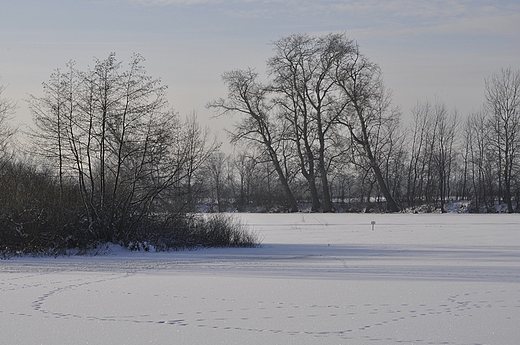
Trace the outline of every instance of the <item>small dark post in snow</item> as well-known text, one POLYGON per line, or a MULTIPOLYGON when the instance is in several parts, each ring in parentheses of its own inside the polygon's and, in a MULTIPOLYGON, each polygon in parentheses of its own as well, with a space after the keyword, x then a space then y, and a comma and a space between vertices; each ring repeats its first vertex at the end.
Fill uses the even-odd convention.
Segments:
POLYGON ((372 229, 373 232, 374 230, 374 229, 376 222, 375 221, 371 221, 372 229))

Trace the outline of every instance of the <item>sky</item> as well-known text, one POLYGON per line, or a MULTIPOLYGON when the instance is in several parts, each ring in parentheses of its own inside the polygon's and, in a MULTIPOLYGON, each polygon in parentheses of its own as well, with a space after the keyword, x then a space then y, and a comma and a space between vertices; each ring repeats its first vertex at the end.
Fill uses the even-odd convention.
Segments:
POLYGON ((318 35, 330 33, 344 33, 359 44, 361 52, 381 67, 385 83, 393 92, 393 103, 401 108, 405 122, 410 118, 411 109, 419 102, 437 100, 464 116, 479 109, 485 100, 485 79, 507 67, 520 71, 520 2, 516 0, 462 0, 458 1, 442 0, 313 0, 92 0, 0 0, 0 84, 8 86, 3 95, 18 102, 15 122, 27 125, 31 124, 31 115, 25 101, 29 95, 42 96, 42 85, 56 68, 64 68, 67 62, 73 60, 78 68, 84 70, 93 65, 94 58, 104 59, 113 51, 119 61, 128 62, 134 52, 146 57, 145 67, 148 73, 169 87, 168 96, 171 107, 183 116, 196 112, 199 120, 219 135, 221 141, 228 140, 222 129, 232 129, 232 118, 213 118, 214 112, 204 107, 209 101, 226 96, 227 90, 221 79, 222 72, 236 69, 255 68, 260 74, 265 73, 266 60, 273 55, 272 42, 291 34, 303 33, 318 35))

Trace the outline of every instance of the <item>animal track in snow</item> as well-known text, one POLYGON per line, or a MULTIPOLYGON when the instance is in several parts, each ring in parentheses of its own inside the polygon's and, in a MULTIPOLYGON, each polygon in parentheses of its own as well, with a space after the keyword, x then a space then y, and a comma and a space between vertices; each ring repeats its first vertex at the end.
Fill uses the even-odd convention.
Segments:
MULTIPOLYGON (((126 282, 133 274, 103 274, 87 276, 81 279, 65 281, 56 281, 46 286, 46 291, 31 303, 33 313, 17 313, 21 317, 30 317, 36 313, 42 313, 57 319, 68 319, 73 318, 98 322, 148 324, 154 324, 169 327, 195 327, 254 333, 266 333, 315 338, 333 337, 343 341, 355 339, 400 343, 407 343, 408 339, 376 337, 372 334, 387 334, 384 330, 397 329, 411 320, 444 317, 469 318, 478 313, 484 313, 491 308, 520 308, 520 300, 516 299, 514 305, 508 304, 506 298, 501 297, 509 291, 502 290, 491 293, 473 292, 449 295, 435 303, 398 302, 394 303, 302 303, 298 299, 280 302, 275 295, 268 299, 256 300, 247 295, 230 298, 222 297, 189 295, 176 292, 173 286, 170 293, 154 291, 153 284, 148 289, 136 288, 126 282), (73 305, 65 305, 60 301, 73 300, 76 294, 97 301, 98 306, 89 311, 76 309, 73 305), (100 308, 104 301, 116 299, 115 309, 108 313, 100 308), (140 300, 147 300, 146 304, 139 303, 140 300), (314 319, 319 319, 320 323, 315 323, 314 319), (281 330, 279 324, 284 324, 281 330)), ((37 284, 6 285, 3 281, 1 289, 43 288, 37 284)), ((424 339, 409 339, 409 343, 442 344, 424 339)), ((450 345, 457 343, 443 342, 450 345)))

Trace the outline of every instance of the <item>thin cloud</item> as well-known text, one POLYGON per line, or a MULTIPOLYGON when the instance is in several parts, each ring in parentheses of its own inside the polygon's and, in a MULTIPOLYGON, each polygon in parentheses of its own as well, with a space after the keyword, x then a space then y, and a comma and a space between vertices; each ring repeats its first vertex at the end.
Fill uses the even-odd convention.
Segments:
POLYGON ((463 0, 459 1, 445 0, 349 0, 328 0, 320 1, 298 0, 230 0, 226 1, 220 0, 129 0, 142 5, 194 5, 207 4, 217 6, 221 5, 227 8, 234 7, 240 7, 241 12, 250 10, 252 13, 262 9, 259 13, 264 13, 268 10, 285 12, 290 11, 294 13, 313 13, 317 15, 326 12, 331 13, 359 15, 371 15, 377 17, 382 16, 420 21, 448 21, 462 18, 481 17, 486 15, 497 16, 520 12, 520 4, 513 3, 506 1, 476 0, 463 0))
POLYGON ((435 1, 404 1, 400 0, 378 1, 373 0, 344 2, 327 5, 323 3, 316 4, 315 11, 323 11, 330 7, 339 13, 352 13, 359 17, 369 17, 364 27, 355 27, 349 32, 355 32, 362 37, 379 37, 399 35, 452 34, 458 33, 463 34, 473 33, 513 35, 520 31, 520 4, 514 4, 505 2, 487 1, 461 1, 457 2, 441 0, 435 1))
POLYGON ((220 0, 132 0, 135 2, 141 5, 147 6, 160 5, 189 5, 210 4, 217 4, 223 2, 220 0))

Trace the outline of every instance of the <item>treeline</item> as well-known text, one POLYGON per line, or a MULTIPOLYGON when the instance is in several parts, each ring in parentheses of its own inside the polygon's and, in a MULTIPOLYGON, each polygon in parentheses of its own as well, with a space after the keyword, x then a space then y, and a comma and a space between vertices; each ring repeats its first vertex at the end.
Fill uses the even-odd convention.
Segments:
POLYGON ((273 42, 274 54, 267 61, 267 75, 261 76, 253 69, 228 71, 222 76, 229 95, 207 104, 220 116, 233 113, 238 118, 229 136, 236 149, 232 154, 224 154, 205 128, 199 125, 195 115, 182 118, 166 102, 166 86, 146 73, 141 55, 134 55, 126 67, 111 53, 106 60, 94 60, 93 67, 81 71, 70 61, 64 70, 57 69, 43 85, 43 93, 26 99, 33 117, 33 126, 25 134, 22 145, 13 145, 14 132, 8 123, 16 107, 15 103, 0 96, 0 254, 6 256, 18 253, 63 253, 72 248, 87 250, 101 243, 113 242, 129 248, 163 250, 215 245, 254 245, 258 240, 231 218, 205 218, 200 212, 246 211, 279 212, 310 211, 314 212, 432 210, 446 211, 448 204, 458 200, 466 200, 468 210, 474 212, 519 211, 520 187, 520 72, 507 68, 487 78, 485 100, 479 111, 464 117, 449 109, 439 100, 419 102, 411 111, 411 120, 404 125, 400 108, 392 106, 392 94, 384 84, 380 67, 362 54, 357 44, 340 33, 322 36, 294 35, 273 42))
POLYGON ((190 198, 197 193, 197 186, 192 182, 208 159, 219 147, 208 139, 208 134, 198 123, 195 116, 182 119, 170 109, 165 98, 166 87, 148 75, 142 65, 143 58, 135 54, 126 69, 112 54, 105 60, 95 60, 94 67, 85 71, 77 69, 71 61, 65 71, 57 69, 44 84, 42 96, 30 96, 28 103, 34 119, 34 127, 27 134, 25 150, 9 150, 8 142, 14 133, 6 123, 16 105, 7 99, 0 99, 1 168, 0 177, 0 255, 6 256, 25 253, 62 254, 73 248, 85 251, 104 243, 116 243, 132 249, 151 249, 165 250, 209 246, 252 246, 257 244, 257 238, 233 219, 219 216, 208 217, 196 216, 189 213, 190 198))
POLYGON ((507 68, 485 80, 486 100, 479 111, 464 118, 447 108, 440 100, 419 102, 413 110, 410 124, 402 124, 400 108, 392 106, 391 92, 384 85, 380 68, 361 53, 358 45, 341 34, 330 34, 325 36, 292 35, 273 42, 274 54, 267 62, 267 76, 261 76, 253 69, 226 72, 222 78, 228 89, 228 96, 207 104, 220 115, 233 114, 240 117, 231 133, 231 142, 247 147, 228 159, 217 155, 213 183, 218 206, 231 200, 240 209, 247 209, 247 205, 281 207, 292 212, 307 209, 317 212, 380 210, 394 212, 405 209, 424 209, 446 211, 446 205, 455 200, 469 200, 468 210, 474 212, 519 211, 520 187, 520 72, 507 68))

